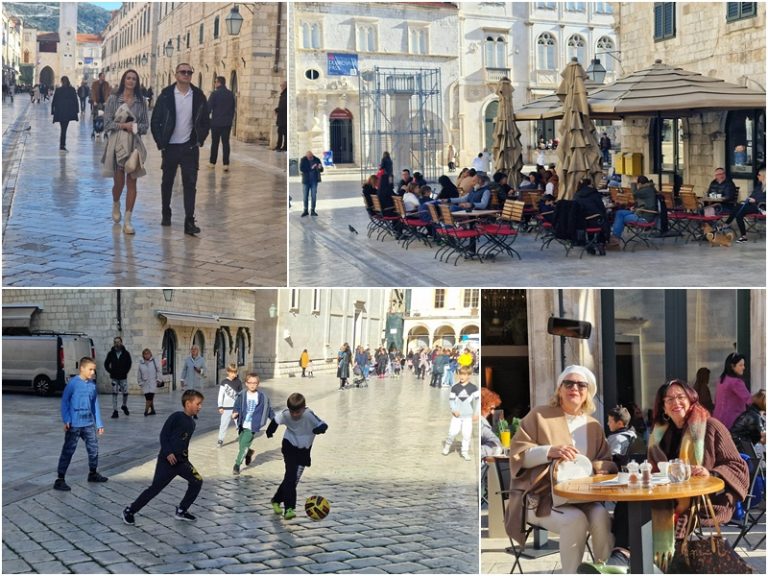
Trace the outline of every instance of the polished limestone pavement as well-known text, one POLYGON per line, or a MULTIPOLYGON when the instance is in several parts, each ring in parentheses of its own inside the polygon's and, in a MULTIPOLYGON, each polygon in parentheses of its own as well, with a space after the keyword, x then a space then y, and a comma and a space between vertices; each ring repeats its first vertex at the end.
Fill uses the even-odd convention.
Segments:
POLYGON ((542 252, 533 234, 522 234, 513 246, 521 254, 521 261, 505 255, 489 262, 459 261, 457 266, 434 259, 435 249, 415 242, 407 251, 390 238, 382 242, 366 236, 368 218, 363 206, 360 174, 342 173, 335 175, 330 168, 324 172, 318 191, 317 217, 300 217, 302 206, 302 188, 299 178, 291 177, 289 185, 292 207, 289 214, 290 260, 289 278, 292 285, 311 286, 420 286, 591 287, 764 287, 766 277, 766 252, 765 233, 759 238, 752 233, 747 244, 735 244, 729 248, 711 248, 707 242, 685 242, 671 238, 661 241, 659 251, 639 246, 635 252, 609 251, 605 258, 586 255, 580 260, 578 251, 573 251, 566 258, 564 249, 555 244, 542 252), (349 225, 359 232, 357 236, 348 229, 349 225))
MULTIPOLYGON (((3 103, 3 286, 88 286, 141 287, 152 286, 285 286, 287 282, 285 186, 286 178, 286 156, 260 145, 242 143, 232 139, 231 170, 224 173, 220 152, 217 168, 209 169, 210 137, 200 152, 200 169, 197 186, 196 219, 202 232, 195 237, 185 235, 181 174, 176 175, 172 202, 173 226, 161 228, 160 155, 150 135, 143 137, 148 151, 147 176, 138 179, 138 197, 133 217, 136 235, 124 235, 121 224, 112 223, 112 179, 101 174, 101 158, 106 142, 91 140, 92 116, 87 110, 81 122, 69 123, 66 152, 58 151, 59 125, 51 123, 50 103, 30 104, 27 94, 18 94, 13 104, 3 103)), ((124 212, 125 190, 122 199, 124 212)))
POLYGON ((330 425, 327 433, 316 438, 312 452, 312 466, 306 469, 298 487, 298 503, 317 493, 331 500, 331 514, 323 521, 313 522, 299 509, 296 518, 287 522, 274 514, 269 501, 284 473, 280 449, 284 427, 273 438, 259 437, 254 440, 255 460, 236 477, 231 473, 237 449, 235 428, 229 428, 223 448, 217 448, 218 416, 215 387, 204 388, 205 400, 190 447, 190 458, 205 480, 199 497, 189 511, 199 519, 194 523, 176 521, 172 514, 187 484, 178 478, 136 516, 136 527, 125 526, 120 511, 150 484, 157 456, 159 432, 169 413, 180 408, 180 391, 157 395, 157 416, 143 417, 143 396, 129 396, 130 416, 111 420, 111 395, 99 396, 106 432, 100 439, 100 471, 110 478, 106 484, 87 484, 87 457, 81 442, 66 477, 72 492, 56 492, 52 488, 64 433, 59 414, 60 398, 7 393, 3 395, 3 554, 3 573, 178 573, 477 573, 479 567, 478 460, 474 447, 467 462, 456 451, 444 457, 440 452, 450 419, 447 388, 435 389, 407 374, 400 379, 371 379, 369 387, 338 391, 338 379, 316 367, 316 378, 284 378, 263 381, 262 387, 275 407, 284 407, 289 393, 303 392, 309 406, 330 425))

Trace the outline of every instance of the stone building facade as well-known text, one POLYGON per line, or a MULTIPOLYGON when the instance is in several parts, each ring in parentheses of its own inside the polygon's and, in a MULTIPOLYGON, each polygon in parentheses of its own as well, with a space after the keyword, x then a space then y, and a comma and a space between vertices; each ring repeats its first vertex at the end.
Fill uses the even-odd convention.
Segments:
POLYGON ((20 66, 22 62, 22 48, 24 33, 24 28, 22 19, 7 12, 4 5, 2 11, 2 80, 4 84, 18 83, 17 77, 20 71, 20 66))
POLYGON ((117 84, 125 70, 136 69, 143 85, 151 86, 156 96, 161 90, 175 81, 175 67, 184 61, 194 68, 193 82, 207 94, 213 90, 216 76, 223 76, 236 98, 236 116, 232 135, 241 141, 268 143, 274 137, 275 113, 279 97, 281 81, 286 80, 287 18, 287 4, 282 2, 256 3, 204 2, 139 2, 125 3, 113 13, 111 21, 103 32, 103 68, 110 84, 117 84), (229 35, 226 21, 235 6, 243 20, 239 35, 229 35))
MULTIPOLYGON (((627 74, 649 66, 658 58, 667 64, 750 88, 766 91, 766 5, 762 2, 752 3, 706 2, 648 3, 615 3, 620 36, 622 66, 627 74), (666 28, 659 38, 654 28, 654 4, 664 5, 666 9, 663 15, 666 28)), ((765 165, 765 106, 761 109, 745 112, 709 111, 692 114, 676 121, 668 119, 668 127, 677 130, 677 142, 672 139, 664 144, 668 157, 677 156, 678 170, 686 184, 693 184, 698 195, 705 193, 716 167, 724 167, 739 188, 741 197, 746 197, 753 190, 753 179, 760 165, 765 165), (740 146, 745 146, 746 162, 738 154, 740 146)), ((623 151, 643 153, 645 173, 653 173, 651 151, 651 121, 647 118, 625 118, 622 128, 623 151)), ((672 178, 666 171, 662 181, 672 178)))
POLYGON ((479 306, 480 290, 467 288, 440 288, 436 289, 415 289, 406 291, 406 306, 403 330, 405 341, 405 351, 415 351, 422 347, 431 347, 438 345, 451 347, 460 346, 468 346, 474 349, 478 345, 479 327, 479 306))

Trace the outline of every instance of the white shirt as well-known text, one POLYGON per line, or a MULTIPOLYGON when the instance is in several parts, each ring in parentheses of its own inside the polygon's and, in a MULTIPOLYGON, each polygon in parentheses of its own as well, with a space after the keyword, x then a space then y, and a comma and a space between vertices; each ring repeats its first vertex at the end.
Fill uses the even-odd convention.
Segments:
POLYGON ((478 157, 476 157, 472 162, 472 168, 479 172, 485 172, 485 164, 482 158, 478 157))
POLYGON ((179 91, 178 87, 174 87, 174 93, 176 112, 176 119, 175 128, 169 141, 170 144, 183 144, 190 140, 193 127, 193 91, 191 85, 186 95, 179 91))
POLYGON ((417 211, 420 205, 419 199, 415 194, 411 192, 407 192, 403 197, 403 201, 405 206, 406 212, 413 212, 417 211))

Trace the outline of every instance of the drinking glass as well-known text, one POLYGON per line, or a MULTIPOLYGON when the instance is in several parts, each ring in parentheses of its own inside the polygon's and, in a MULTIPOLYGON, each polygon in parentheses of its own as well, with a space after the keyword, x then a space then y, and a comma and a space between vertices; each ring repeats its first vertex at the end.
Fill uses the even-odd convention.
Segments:
POLYGON ((691 465, 687 463, 683 463, 681 464, 683 471, 683 481, 688 481, 691 477, 691 465))
POLYGON ((679 483, 685 480, 685 472, 683 463, 680 460, 676 459, 670 462, 668 470, 668 474, 671 482, 674 483, 679 483))

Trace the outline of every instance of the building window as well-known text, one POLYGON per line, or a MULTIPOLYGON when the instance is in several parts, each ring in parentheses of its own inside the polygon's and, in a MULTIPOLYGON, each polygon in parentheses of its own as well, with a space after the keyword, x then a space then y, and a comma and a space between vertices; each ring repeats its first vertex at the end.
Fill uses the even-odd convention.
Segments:
POLYGON ((204 40, 204 23, 201 23, 199 27, 199 44, 203 44, 204 40))
POLYGON ((610 2, 595 2, 595 13, 600 14, 613 14, 613 9, 610 2))
POLYGON ((305 72, 305 77, 309 80, 316 80, 318 79, 320 74, 318 70, 314 69, 307 69, 305 72))
POLYGON ((504 37, 500 36, 495 37, 490 35, 486 37, 485 44, 485 64, 486 68, 506 68, 506 41, 504 37))
POLYGON ((246 363, 246 343, 245 336, 243 332, 243 328, 239 328, 236 338, 236 347, 237 363, 238 367, 243 367, 246 363))
POLYGON ((409 30, 409 53, 414 54, 428 54, 428 29, 425 25, 424 27, 411 27, 409 30))
POLYGON ((755 172, 755 168, 765 165, 765 113, 762 109, 758 111, 750 110, 729 111, 726 120, 726 147, 729 169, 731 177, 752 178, 755 172))
POLYGON ((566 2, 566 11, 575 12, 585 12, 585 2, 566 2))
POLYGON ((202 331, 198 330, 195 333, 192 340, 192 346, 197 346, 200 352, 200 356, 203 356, 205 351, 205 339, 202 331))
POLYGON ((615 57, 608 53, 614 52, 615 46, 613 41, 610 37, 604 36, 598 40, 596 48, 596 57, 600 59, 601 63, 605 68, 607 72, 615 72, 615 57), (605 57, 600 57, 602 53, 605 57))
POLYGON ((555 10, 556 8, 556 2, 536 2, 536 7, 537 9, 548 10, 555 10))
POLYGON ((577 34, 573 34, 568 40, 567 47, 568 58, 569 62, 575 56, 582 65, 586 63, 586 51, 584 38, 577 34))
POLYGON ((479 289, 465 289, 463 299, 463 308, 477 308, 479 301, 479 289))
POLYGON ((299 311, 299 289, 291 289, 290 294, 290 311, 299 311))
POLYGON ((445 289, 435 289, 434 300, 434 309, 441 309, 445 307, 445 289))
POLYGON ((301 24, 302 38, 302 48, 307 49, 320 49, 320 24, 316 22, 315 23, 305 22, 301 24))
POLYGON ((186 49, 188 49, 190 48, 191 36, 190 32, 188 31, 187 30, 186 39, 186 49))
POLYGON ((753 17, 757 15, 757 3, 753 2, 727 2, 726 21, 733 21, 741 19, 753 17))
POLYGON ((319 289, 313 289, 313 294, 312 313, 319 313, 320 311, 321 297, 321 293, 319 289))
POLYGON ((219 37, 219 29, 220 21, 219 16, 216 16, 214 20, 213 29, 213 38, 216 39, 219 37))
POLYGON ((550 119, 545 120, 536 120, 536 131, 539 141, 543 138, 545 143, 556 138, 555 127, 555 121, 550 119))
POLYGON ((654 40, 663 40, 675 37, 675 2, 668 2, 666 3, 654 3, 654 40))
POLYGON ((356 44, 358 52, 376 52, 376 27, 372 24, 361 24, 357 26, 356 33, 356 44))
POLYGON ((545 32, 540 35, 537 41, 537 65, 539 70, 556 70, 555 47, 555 39, 551 34, 545 32))

